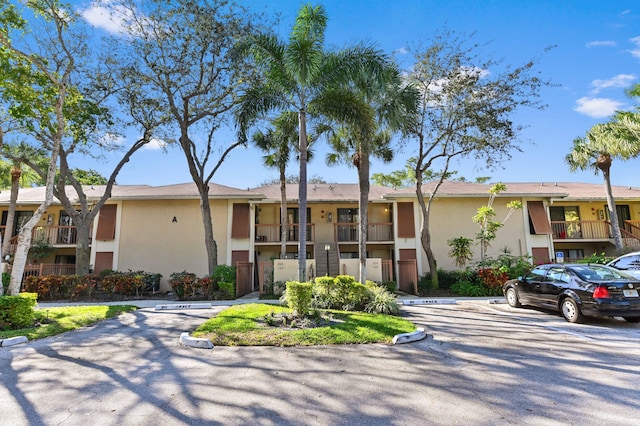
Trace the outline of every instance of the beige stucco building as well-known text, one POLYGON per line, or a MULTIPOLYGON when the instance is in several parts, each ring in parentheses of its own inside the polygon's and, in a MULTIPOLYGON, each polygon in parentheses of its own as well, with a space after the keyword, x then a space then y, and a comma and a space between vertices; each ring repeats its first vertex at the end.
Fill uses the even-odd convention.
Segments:
MULTIPOLYGON (((137 270, 163 274, 162 288, 168 289, 167 280, 172 273, 186 271, 202 276, 207 275, 207 263, 199 195, 193 183, 155 187, 143 185, 115 186, 93 227, 91 243, 91 263, 96 273, 104 269, 137 270)), ((514 255, 529 255, 537 264, 553 260, 582 258, 595 252, 613 254, 614 248, 603 188, 599 185, 576 183, 506 183, 507 189, 495 199, 496 220, 501 221, 508 213, 507 203, 518 200, 524 208, 515 211, 499 231, 488 252, 488 256, 496 256, 506 248, 514 255)), ((209 196, 219 264, 238 265, 249 268, 250 289, 259 289, 268 279, 289 278, 297 272, 298 235, 301 231, 297 225, 298 203, 298 185, 289 185, 287 189, 289 228, 286 237, 286 259, 274 263, 280 256, 280 185, 267 186, 245 190, 211 184, 209 196)), ((378 281, 394 280, 408 289, 428 268, 420 237, 422 214, 413 188, 397 190, 373 185, 369 196, 367 240, 367 255, 370 259, 369 278, 378 281)), ((354 184, 309 184, 308 189, 307 276, 353 274, 357 272, 358 234, 358 186, 354 184)), ((473 238, 481 228, 471 220, 479 208, 488 203, 491 184, 448 181, 439 188, 430 208, 431 246, 441 269, 456 269, 447 241, 457 237, 473 238)), ((75 236, 73 224, 60 205, 54 203, 44 216, 34 235, 45 236, 55 248, 54 253, 28 269, 45 273, 72 273, 75 259, 75 236)), ((637 247, 640 236, 640 188, 613 187, 618 216, 626 246, 637 247)), ((43 196, 43 188, 20 189, 15 222, 8 227, 13 235, 35 210, 43 196)), ((8 192, 1 192, 2 232, 7 228, 8 192)), ((104 187, 96 186, 86 188, 89 199, 97 199, 104 187)), ((479 245, 473 245, 474 260, 479 260, 479 245)), ((423 186, 424 197, 430 196, 430 184, 423 186)))

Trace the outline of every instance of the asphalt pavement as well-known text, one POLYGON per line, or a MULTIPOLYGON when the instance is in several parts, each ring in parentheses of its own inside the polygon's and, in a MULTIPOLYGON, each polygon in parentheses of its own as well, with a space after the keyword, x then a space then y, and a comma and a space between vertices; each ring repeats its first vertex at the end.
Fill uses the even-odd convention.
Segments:
POLYGON ((270 347, 217 347, 207 350, 180 346, 179 337, 226 307, 222 304, 206 309, 157 311, 151 306, 55 337, 0 349, 0 425, 14 426, 29 425, 309 425, 542 424, 629 425, 640 419, 640 326, 619 322, 598 322, 585 326, 620 333, 620 338, 600 342, 596 334, 584 334, 579 325, 567 325, 561 317, 530 310, 514 311, 506 305, 491 305, 486 301, 459 301, 454 305, 418 305, 402 307, 404 316, 428 331, 428 339, 404 345, 351 345, 284 348, 270 347))

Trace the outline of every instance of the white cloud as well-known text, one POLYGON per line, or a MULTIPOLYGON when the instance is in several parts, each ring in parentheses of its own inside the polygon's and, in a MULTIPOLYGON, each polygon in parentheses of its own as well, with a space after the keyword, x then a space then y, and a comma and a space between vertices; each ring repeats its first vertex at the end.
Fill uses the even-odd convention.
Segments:
POLYGON ((620 110, 623 105, 621 102, 607 98, 598 98, 582 97, 576 101, 575 111, 593 118, 604 118, 610 116, 615 113, 616 110, 620 110))
POLYGON ((119 147, 125 144, 126 138, 121 135, 113 133, 106 133, 100 137, 99 143, 103 146, 107 148, 119 147))
POLYGON ((636 76, 632 74, 619 74, 610 79, 606 80, 601 80, 599 79, 593 80, 591 84, 594 88, 593 93, 595 94, 599 92, 604 89, 611 88, 625 88, 630 87, 635 80, 636 80, 636 76))
POLYGON ((153 138, 150 142, 144 145, 144 149, 151 150, 161 150, 166 149, 167 145, 168 145, 165 141, 158 139, 153 138))
POLYGON ((122 34, 124 19, 128 14, 125 9, 120 6, 114 5, 108 0, 102 1, 95 1, 91 3, 89 7, 80 12, 86 21, 93 26, 104 30, 113 34, 122 34))
POLYGON ((585 43, 587 48, 598 47, 614 47, 617 45, 616 42, 612 41, 593 41, 585 43))
POLYGON ((402 55, 408 54, 409 52, 409 51, 406 47, 402 47, 397 49, 393 52, 402 55))
POLYGON ((634 44, 637 46, 635 48, 630 50, 629 52, 635 57, 640 59, 640 36, 636 36, 638 37, 631 38, 630 41, 634 44))

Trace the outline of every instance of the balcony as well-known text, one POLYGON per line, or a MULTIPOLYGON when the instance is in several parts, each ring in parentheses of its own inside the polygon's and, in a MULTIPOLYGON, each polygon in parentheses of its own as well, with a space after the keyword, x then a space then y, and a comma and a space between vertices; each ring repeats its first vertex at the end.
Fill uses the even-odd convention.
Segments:
MULTIPOLYGON (((393 241, 393 223, 369 223, 367 229, 367 242, 388 242, 393 241)), ((336 241, 341 242, 358 242, 359 234, 359 223, 337 223, 333 225, 336 238, 336 241)))
MULTIPOLYGON (((559 242, 570 240, 607 241, 611 242, 613 237, 611 230, 611 223, 608 221, 551 221, 554 241, 559 242)), ((620 228, 623 240, 624 246, 635 247, 640 246, 640 221, 635 221, 627 220, 620 224, 620 228)))
MULTIPOLYGON (((255 224, 255 243, 281 243, 281 230, 282 228, 280 224, 255 224)), ((299 242, 299 237, 300 228, 299 224, 289 224, 287 232, 287 242, 299 242)), ((315 232, 315 224, 307 224, 307 232, 306 239, 308 243, 314 242, 315 232)))
MULTIPOLYGON (((58 248, 75 247, 77 243, 77 228, 74 226, 53 226, 38 226, 33 229, 32 234, 32 242, 48 240, 51 245, 58 248)), ((9 252, 3 254, 14 254, 17 243, 18 237, 17 235, 11 238, 9 252)), ((1 226, 0 230, 4 238, 5 226, 1 226)))
POLYGON ((611 238, 611 224, 607 221, 551 221, 551 225, 553 233, 553 240, 609 240, 611 238))

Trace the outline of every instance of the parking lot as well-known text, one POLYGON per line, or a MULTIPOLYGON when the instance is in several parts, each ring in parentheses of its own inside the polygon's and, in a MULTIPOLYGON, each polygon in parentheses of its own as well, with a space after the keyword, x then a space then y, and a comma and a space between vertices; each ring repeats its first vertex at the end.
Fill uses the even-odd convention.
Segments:
POLYGON ((505 304, 490 304, 486 301, 461 301, 454 305, 420 305, 403 307, 404 315, 429 333, 428 339, 405 345, 361 345, 285 348, 263 347, 218 347, 208 350, 181 347, 178 342, 179 333, 187 331, 225 307, 202 310, 163 312, 146 309, 57 337, 0 349, 0 425, 54 424, 63 425, 97 424, 104 425, 172 424, 347 425, 470 424, 587 424, 628 425, 640 416, 640 325, 614 319, 596 319, 584 324, 569 324, 560 316, 532 309, 514 309, 505 304))

